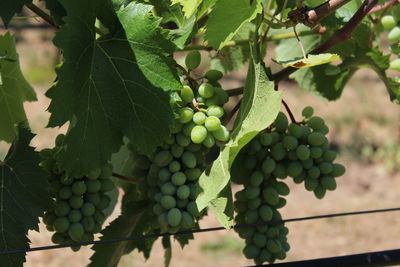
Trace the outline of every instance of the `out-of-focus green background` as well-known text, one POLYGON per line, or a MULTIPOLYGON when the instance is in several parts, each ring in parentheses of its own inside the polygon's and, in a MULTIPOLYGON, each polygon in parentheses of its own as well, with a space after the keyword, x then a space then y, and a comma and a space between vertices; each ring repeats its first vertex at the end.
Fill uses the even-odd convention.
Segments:
MULTIPOLYGON (((338 179, 338 187, 336 191, 327 193, 326 197, 322 200, 315 199, 312 193, 305 191, 301 186, 290 183, 291 193, 288 198, 288 204, 282 211, 284 218, 290 218, 340 212, 381 208, 398 207, 400 202, 400 106, 390 102, 383 84, 372 71, 362 70, 357 73, 346 87, 342 98, 335 102, 329 102, 302 89, 290 81, 283 81, 280 88, 284 91, 284 98, 298 118, 303 107, 307 105, 313 106, 316 114, 325 118, 330 128, 329 138, 339 153, 339 161, 347 167, 346 175, 338 179)), ((399 248, 400 224, 400 213, 384 213, 380 214, 336 218, 302 222, 288 223, 291 248, 287 260, 296 260, 341 255, 388 249, 399 248)), ((33 132, 37 134, 32 143, 38 150, 53 146, 55 137, 59 132, 65 132, 66 128, 57 129, 45 128, 50 114, 46 111, 50 100, 43 95, 55 79, 54 66, 60 59, 60 53, 51 42, 54 30, 11 29, 17 36, 18 43, 17 47, 23 72, 28 81, 34 86, 38 96, 38 102, 24 104, 33 132)), ((240 266, 253 264, 244 258, 241 253, 244 243, 232 230, 197 234, 193 242, 183 250, 174 242, 171 266, 240 266)), ((28 253, 26 266, 86 266, 92 250, 83 247, 77 254, 68 248, 28 253)), ((161 266, 163 262, 163 251, 158 241, 149 260, 145 262, 142 256, 135 252, 123 258, 119 266, 161 266)), ((51 235, 41 224, 40 233, 34 232, 28 233, 33 246, 49 245, 51 235)), ((226 89, 242 86, 245 78, 245 69, 225 77, 222 83, 226 89)), ((220 226, 212 213, 200 222, 202 228, 220 226)), ((4 157, 9 145, 0 142, 0 157, 4 157)), ((119 214, 118 206, 106 224, 119 214)), ((231 109, 237 98, 233 97, 228 105, 231 109)), ((207 63, 202 67, 207 69, 207 63)), ((32 23, 39 23, 32 19, 32 23)))

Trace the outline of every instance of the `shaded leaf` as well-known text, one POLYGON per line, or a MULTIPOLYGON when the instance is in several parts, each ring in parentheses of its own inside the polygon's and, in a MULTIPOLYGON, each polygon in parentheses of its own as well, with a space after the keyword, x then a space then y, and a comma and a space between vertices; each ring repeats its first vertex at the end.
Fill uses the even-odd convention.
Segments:
POLYGON ((0 2, 0 17, 2 18, 4 25, 8 25, 13 16, 17 13, 21 12, 22 8, 24 5, 32 2, 32 0, 3 0, 1 1, 0 2))
POLYGON ((307 58, 295 59, 287 61, 283 61, 279 62, 277 62, 281 64, 285 67, 289 67, 287 66, 298 68, 307 68, 311 67, 328 63, 334 61, 340 60, 340 58, 337 54, 323 53, 324 54, 313 55, 309 54, 308 56, 307 54, 307 58))

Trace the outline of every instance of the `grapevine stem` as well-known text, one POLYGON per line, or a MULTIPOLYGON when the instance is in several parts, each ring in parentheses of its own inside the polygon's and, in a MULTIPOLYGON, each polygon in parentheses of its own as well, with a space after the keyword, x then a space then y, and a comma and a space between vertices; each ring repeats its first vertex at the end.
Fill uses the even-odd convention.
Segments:
POLYGON ((138 184, 139 182, 139 180, 134 178, 129 178, 119 174, 113 172, 111 176, 119 179, 125 182, 132 184, 138 184))
POLYGON ((244 88, 242 87, 238 88, 230 89, 226 90, 226 91, 229 97, 234 96, 240 95, 244 93, 243 92, 244 88))
POLYGON ((239 109, 242 101, 242 100, 241 98, 230 112, 225 120, 224 124, 227 124, 234 116, 239 109))
POLYGON ((352 0, 331 0, 306 12, 306 19, 301 21, 302 23, 311 28, 315 26, 323 19, 335 11, 342 6, 351 1, 352 0))
MULTIPOLYGON (((350 38, 352 33, 357 26, 375 5, 377 4, 378 0, 365 0, 361 6, 353 16, 342 28, 338 30, 327 40, 311 52, 311 54, 318 54, 326 51, 334 46, 347 40, 350 38)), ((292 73, 299 69, 296 68, 288 67, 278 72, 273 75, 273 81, 278 82, 288 77, 292 73)))
POLYGON ((34 4, 33 3, 30 3, 26 4, 26 7, 36 14, 48 23, 54 27, 58 29, 59 27, 55 22, 51 16, 45 12, 40 8, 34 4))
POLYGON ((282 99, 282 102, 292 122, 293 123, 297 123, 294 116, 287 103, 282 99))

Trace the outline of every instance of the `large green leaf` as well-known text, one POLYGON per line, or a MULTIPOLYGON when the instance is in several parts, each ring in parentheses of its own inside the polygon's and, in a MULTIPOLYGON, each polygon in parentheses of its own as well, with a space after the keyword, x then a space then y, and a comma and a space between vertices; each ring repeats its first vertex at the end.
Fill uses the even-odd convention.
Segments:
POLYGON ((153 7, 149 5, 133 2, 118 11, 118 16, 127 36, 127 38, 136 57, 138 66, 147 78, 154 86, 168 90, 178 90, 182 86, 178 77, 175 63, 172 58, 166 56, 173 53, 175 48, 174 44, 163 36, 159 27, 161 20, 149 15, 153 7))
MULTIPOLYGON (((48 186, 45 172, 38 165, 41 160, 39 155, 29 144, 34 135, 24 128, 19 128, 18 134, 7 155, 4 162, 0 162, 0 197, 1 201, 0 218, 0 251, 20 249, 25 249, 29 248, 29 240, 27 237, 28 230, 38 230, 39 217, 43 215, 44 210, 50 207, 51 203, 47 190, 48 186)), ((0 266, 21 266, 25 259, 25 253, 19 253, 0 256, 0 266)))
MULTIPOLYGON (((54 42, 63 52, 65 61, 58 71, 59 80, 55 86, 49 90, 47 94, 52 100, 49 109, 52 114, 49 123, 51 127, 60 126, 71 119, 71 125, 65 141, 66 149, 60 155, 59 161, 62 168, 78 175, 84 174, 91 170, 104 164, 109 160, 113 152, 117 152, 122 143, 122 135, 127 136, 133 145, 140 151, 144 153, 151 152, 169 133, 169 125, 173 118, 168 93, 154 86, 148 81, 139 68, 137 58, 129 44, 135 40, 127 40, 122 29, 96 40, 94 26, 97 12, 99 7, 102 18, 106 15, 103 0, 97 1, 93 0, 85 1, 72 0, 61 2, 69 15, 64 19, 67 23, 55 37, 54 42)), ((109 13, 110 17, 115 16, 110 5, 109 13)), ((153 61, 152 55, 148 55, 148 60, 153 61)))
POLYGON ((250 62, 249 67, 248 74, 244 91, 244 96, 232 134, 231 139, 222 150, 218 158, 213 162, 210 170, 203 173, 199 180, 200 185, 203 191, 196 200, 197 205, 200 211, 211 204, 215 209, 217 217, 224 226, 228 227, 232 225, 233 208, 230 187, 227 186, 230 180, 230 168, 235 158, 243 147, 262 130, 269 126, 275 119, 281 107, 281 103, 282 93, 274 90, 274 83, 268 80, 267 76, 264 69, 260 63, 250 62))
POLYGON ((36 100, 36 95, 32 87, 28 83, 23 76, 20 69, 18 55, 15 48, 15 39, 11 34, 7 33, 4 35, 0 36, 0 141, 3 140, 7 142, 12 142, 15 137, 15 125, 24 121, 26 121, 26 117, 23 105, 23 101, 32 101, 36 100))
POLYGON ((172 4, 177 4, 179 3, 182 7, 182 9, 186 18, 188 18, 192 16, 195 12, 202 2, 202 0, 172 0, 172 4))
POLYGON ((261 0, 248 1, 238 0, 218 0, 209 16, 209 18, 206 24, 206 29, 205 38, 208 42, 208 44, 217 49, 222 48, 227 42, 231 40, 242 25, 254 19, 258 13, 260 13, 262 9, 261 0))
POLYGON ((17 13, 21 12, 22 8, 24 5, 32 2, 32 0, 3 0, 1 1, 0 2, 0 16, 2 19, 4 24, 7 26, 10 21, 14 15, 16 13, 17 13))

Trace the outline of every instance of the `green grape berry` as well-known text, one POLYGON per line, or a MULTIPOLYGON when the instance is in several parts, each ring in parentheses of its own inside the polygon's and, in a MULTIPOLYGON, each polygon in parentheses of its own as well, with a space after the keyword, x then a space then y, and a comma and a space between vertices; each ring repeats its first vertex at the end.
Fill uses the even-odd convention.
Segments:
POLYGON ((205 127, 206 127, 208 131, 217 131, 219 128, 220 130, 221 122, 218 117, 212 116, 209 117, 207 117, 205 121, 205 127))
POLYGON ((72 223, 68 230, 68 234, 72 240, 77 242, 81 241, 82 238, 84 233, 84 228, 81 223, 72 223))
POLYGON ((220 80, 223 76, 223 73, 221 71, 212 69, 208 71, 207 71, 205 75, 204 74, 205 78, 206 78, 210 81, 216 81, 220 80))
POLYGON ((70 225, 70 224, 69 220, 65 217, 60 217, 56 218, 53 224, 54 229, 58 232, 61 233, 66 232, 68 229, 70 225))
POLYGON ((393 28, 397 25, 397 23, 395 19, 392 15, 386 15, 382 17, 381 22, 382 26, 387 30, 391 30, 393 28))
POLYGON ((200 96, 207 99, 207 98, 211 98, 214 94, 214 87, 209 83, 204 83, 200 85, 198 89, 198 92, 200 96))
POLYGON ((200 111, 198 112, 196 112, 193 116, 193 122, 198 125, 200 125, 204 124, 205 121, 207 117, 206 114, 200 111))
POLYGON ((192 89, 188 86, 186 85, 185 84, 180 92, 180 96, 183 102, 187 103, 191 103, 194 98, 194 94, 192 89))
POLYGON ((182 154, 182 161, 184 165, 188 168, 195 168, 197 164, 197 160, 195 155, 192 152, 186 151, 182 154))
POLYGON ((194 113, 192 109, 188 107, 184 107, 179 110, 180 119, 179 117, 179 122, 183 124, 187 123, 191 121, 192 121, 194 113))
POLYGON ((174 227, 179 225, 180 224, 182 219, 182 215, 180 210, 176 208, 173 208, 168 211, 168 224, 174 227))
POLYGON ((214 116, 218 118, 221 118, 224 114, 224 109, 222 107, 215 105, 211 105, 213 106, 209 106, 207 110, 207 115, 210 116, 214 116))
POLYGON ((192 130, 190 136, 191 139, 193 143, 198 144, 202 143, 206 138, 208 133, 206 127, 200 125, 196 125, 192 130))
POLYGON ((192 50, 186 55, 185 62, 186 67, 190 70, 196 69, 200 64, 201 62, 201 55, 199 51, 197 50, 192 50))
POLYGON ((392 42, 395 42, 400 41, 400 26, 395 26, 397 27, 392 28, 389 33, 388 35, 388 39, 392 42))
POLYGON ((288 126, 288 120, 286 116, 283 112, 279 112, 275 121, 273 124, 275 127, 277 132, 282 132, 286 130, 288 126))
POLYGON ((186 180, 186 175, 182 172, 177 172, 172 175, 171 180, 174 185, 179 186, 184 184, 186 180))
POLYGON ((302 113, 303 117, 308 118, 312 117, 312 116, 314 112, 313 108, 310 106, 305 107, 302 111, 302 113))
POLYGON ((390 62, 390 67, 388 68, 398 71, 400 71, 400 58, 398 58, 390 62))

